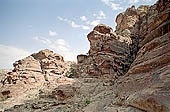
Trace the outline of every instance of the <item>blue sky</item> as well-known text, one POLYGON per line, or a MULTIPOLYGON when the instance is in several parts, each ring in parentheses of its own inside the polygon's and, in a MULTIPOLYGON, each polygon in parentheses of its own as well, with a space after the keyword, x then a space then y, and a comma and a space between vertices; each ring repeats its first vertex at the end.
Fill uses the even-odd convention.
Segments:
POLYGON ((48 48, 64 56, 65 60, 76 60, 76 56, 79 54, 84 54, 88 52, 89 48, 89 43, 86 36, 94 27, 96 25, 100 23, 105 24, 110 26, 114 29, 116 24, 115 23, 115 19, 118 14, 125 11, 125 9, 133 5, 137 7, 144 4, 149 5, 154 4, 157 0, 0 0, 0 69, 12 68, 12 63, 29 55, 40 50, 48 48))

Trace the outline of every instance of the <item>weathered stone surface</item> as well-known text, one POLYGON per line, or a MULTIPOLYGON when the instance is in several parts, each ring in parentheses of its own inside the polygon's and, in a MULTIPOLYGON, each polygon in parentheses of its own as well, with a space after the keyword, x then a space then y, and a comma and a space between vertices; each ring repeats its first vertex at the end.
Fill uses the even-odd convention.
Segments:
POLYGON ((68 99, 66 98, 70 98, 74 96, 76 91, 76 87, 75 89, 72 85, 68 84, 65 84, 67 85, 61 85, 56 88, 54 88, 56 89, 52 91, 52 96, 50 97, 56 98, 58 100, 63 100, 61 101, 68 99))
POLYGON ((83 63, 83 62, 87 57, 87 55, 78 55, 77 57, 77 61, 78 65, 79 63, 83 63))
POLYGON ((4 85, 6 83, 12 84, 10 83, 17 83, 17 80, 24 81, 26 82, 24 83, 30 83, 39 81, 42 82, 44 81, 53 82, 54 78, 55 80, 57 75, 62 75, 66 73, 69 68, 70 64, 72 64, 72 62, 64 62, 64 58, 60 55, 55 53, 54 52, 47 49, 44 50, 41 50, 40 52, 32 54, 32 55, 25 58, 21 60, 17 61, 13 64, 14 66, 14 68, 12 72, 9 72, 7 78, 3 81, 4 85))
MULTIPOLYGON (((95 27, 92 32, 91 31, 87 37, 90 42, 90 49, 87 55, 81 55, 77 56, 77 73, 78 78, 67 78, 58 74, 56 80, 53 76, 61 71, 53 71, 55 70, 65 68, 58 65, 64 62, 61 56, 57 56, 50 51, 43 50, 33 55, 34 59, 38 61, 41 66, 40 69, 45 74, 43 78, 47 81, 43 86, 31 85, 38 87, 35 90, 39 89, 38 98, 29 103, 22 105, 15 106, 11 109, 7 109, 6 112, 23 111, 33 112, 31 111, 56 112, 56 111, 63 112, 170 112, 170 52, 170 30, 169 23, 170 12, 169 8, 170 4, 170 0, 159 0, 154 6, 141 6, 136 9, 134 6, 128 9, 123 13, 119 14, 116 20, 117 24, 117 28, 114 33, 111 28, 102 24, 95 27)), ((18 73, 23 70, 27 74, 23 80, 21 76, 17 81, 13 80, 5 85, 9 85, 16 82, 17 87, 4 89, 0 94, 0 100, 7 100, 3 95, 4 93, 8 97, 15 96, 19 97, 12 92, 16 88, 20 90, 26 88, 22 85, 26 85, 29 82, 37 82, 33 79, 31 79, 31 74, 36 72, 36 76, 41 71, 37 71, 37 67, 33 65, 27 67, 25 63, 21 63, 22 67, 17 67, 16 72, 11 72, 12 76, 19 76, 18 73)), ((31 93, 35 93, 34 91, 30 91, 31 93)))
POLYGON ((143 39, 139 44, 140 44, 140 48, 135 59, 126 75, 118 80, 115 86, 117 88, 116 92, 118 92, 120 98, 124 99, 121 104, 131 105, 132 106, 145 111, 150 112, 169 112, 170 110, 170 101, 169 103, 170 95, 170 91, 169 87, 170 83, 169 77, 170 71, 170 44, 169 15, 170 11, 168 7, 169 7, 170 2, 168 0, 166 1, 159 0, 156 5, 152 6, 149 10, 148 12, 147 19, 143 22, 147 21, 147 26, 148 32, 146 32, 143 39))
POLYGON ((80 55, 76 58, 78 58, 78 64, 77 71, 81 78, 82 77, 101 77, 105 79, 116 79, 127 71, 128 67, 130 64, 128 59, 131 59, 130 52, 129 44, 131 43, 131 39, 128 37, 124 37, 113 32, 111 28, 102 24, 97 26, 96 26, 93 31, 89 33, 87 37, 90 42, 90 46, 89 55, 80 55), (89 76, 84 76, 83 73, 89 74, 87 75, 89 76))
POLYGON ((19 71, 17 72, 24 71, 29 71, 42 72, 41 67, 39 61, 35 60, 32 56, 28 56, 30 57, 27 57, 21 60, 17 61, 13 64, 14 66, 14 70, 12 71, 19 71))
POLYGON ((140 35, 140 31, 141 19, 146 14, 149 9, 149 6, 140 6, 139 8, 135 9, 134 5, 132 7, 127 9, 124 13, 120 13, 117 17, 116 21, 117 23, 116 31, 114 33, 111 27, 103 25, 103 24, 98 25, 94 28, 92 32, 89 33, 87 37, 90 43, 90 49, 88 53, 88 55, 80 55, 77 57, 78 63, 77 67, 77 71, 81 78, 82 77, 101 77, 104 79, 116 79, 120 76, 124 75, 127 71, 130 65, 135 58, 138 50, 138 46, 139 42, 142 38, 140 35), (86 75, 88 76, 84 76, 84 72, 86 75))
POLYGON ((64 63, 64 59, 61 55, 54 53, 54 52, 47 49, 43 50, 40 51, 40 52, 32 54, 33 57, 37 60, 38 60, 41 65, 42 72, 46 74, 54 74, 61 75, 65 73, 66 71, 67 66, 68 68, 68 63, 70 64, 70 62, 65 62, 64 63))
POLYGON ((40 52, 32 54, 32 55, 18 61, 17 61, 12 65, 14 65, 14 69, 10 72, 3 76, 7 76, 3 78, 2 77, 1 82, 2 82, 0 86, 1 87, 0 92, 0 100, 2 101, 0 104, 0 110, 9 106, 11 106, 22 103, 26 100, 38 97, 40 90, 42 93, 42 88, 48 87, 52 89, 56 87, 57 87, 57 81, 59 77, 63 77, 67 71, 68 71, 69 67, 73 62, 64 62, 64 60, 62 56, 51 51, 47 49, 43 50, 40 51, 40 52))

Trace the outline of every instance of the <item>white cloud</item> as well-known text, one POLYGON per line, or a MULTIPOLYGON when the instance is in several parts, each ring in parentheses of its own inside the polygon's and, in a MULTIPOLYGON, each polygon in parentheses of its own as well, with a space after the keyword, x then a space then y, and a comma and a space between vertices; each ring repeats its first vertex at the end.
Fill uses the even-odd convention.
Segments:
POLYGON ((70 48, 71 49, 68 43, 63 39, 52 39, 50 40, 49 38, 43 37, 39 37, 37 36, 32 38, 44 44, 49 48, 55 51, 65 57, 63 58, 67 61, 76 61, 75 57, 77 57, 71 52, 70 48))
POLYGON ((69 47, 66 43, 64 39, 57 39, 56 41, 58 45, 63 46, 65 46, 69 47))
POLYGON ((87 21, 87 20, 86 16, 82 16, 79 18, 83 21, 87 21))
POLYGON ((61 17, 57 17, 57 19, 60 19, 58 20, 63 21, 63 18, 61 17))
POLYGON ((85 30, 89 30, 91 28, 89 26, 76 24, 73 20, 71 23, 71 26, 74 28, 81 28, 85 30))
POLYGON ((67 24, 71 24, 72 21, 68 20, 67 18, 57 17, 58 20, 66 22, 67 24))
POLYGON ((95 26, 99 24, 100 24, 101 21, 99 20, 94 20, 92 21, 87 21, 86 23, 90 25, 95 26))
POLYGON ((53 37, 58 35, 57 34, 57 33, 53 31, 49 30, 49 33, 48 31, 49 36, 53 37))
POLYGON ((65 18, 59 17, 57 18, 61 21, 67 22, 66 23, 70 25, 71 25, 72 28, 80 28, 84 30, 89 30, 91 28, 89 26, 78 24, 73 21, 70 20, 65 18))
POLYGON ((0 61, 0 69, 7 69, 12 68, 12 64, 16 61, 24 58, 30 55, 31 53, 23 49, 11 46, 0 44, 0 58, 1 56, 0 61))
POLYGON ((44 44, 48 44, 47 45, 51 44, 51 41, 48 39, 44 37, 36 36, 34 37, 33 38, 33 39, 39 41, 44 44))
POLYGON ((80 28, 82 26, 77 24, 73 21, 72 20, 71 25, 73 28, 80 28))
POLYGON ((123 8, 119 6, 121 5, 119 4, 117 4, 110 0, 101 0, 103 3, 111 8, 113 9, 111 10, 118 10, 123 8))
POLYGON ((97 13, 94 13, 93 16, 94 16, 98 19, 106 19, 106 15, 105 14, 102 10, 97 13))
POLYGON ((101 10, 99 13, 100 17, 103 19, 107 18, 106 17, 105 13, 101 10))
POLYGON ((106 5, 110 5, 110 0, 102 0, 102 3, 103 1, 106 5))
POLYGON ((130 3, 135 4, 139 2, 139 0, 129 0, 130 3))
POLYGON ((91 29, 89 28, 91 27, 87 26, 82 25, 82 27, 81 25, 82 29, 87 30, 91 29))
POLYGON ((147 3, 155 1, 155 4, 157 0, 144 0, 142 1, 147 3))
POLYGON ((120 4, 111 3, 111 6, 109 6, 113 9, 111 10, 117 10, 122 9, 120 6, 120 4))

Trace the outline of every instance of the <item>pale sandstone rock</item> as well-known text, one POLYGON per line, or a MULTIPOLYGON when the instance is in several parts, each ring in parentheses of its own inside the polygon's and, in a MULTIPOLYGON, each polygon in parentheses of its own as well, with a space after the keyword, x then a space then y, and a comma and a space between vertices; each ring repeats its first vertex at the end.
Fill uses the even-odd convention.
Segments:
MULTIPOLYGON (((11 110, 7 110, 8 112, 19 111, 46 111, 56 112, 54 111, 65 112, 130 112, 170 112, 170 91, 169 87, 170 83, 170 65, 169 43, 170 39, 169 34, 169 0, 159 0, 156 4, 150 7, 148 6, 141 6, 137 9, 133 6, 117 16, 116 22, 118 23, 116 32, 113 32, 111 28, 102 24, 95 27, 91 33, 87 36, 90 42, 90 49, 88 55, 80 55, 77 57, 78 61, 77 70, 79 79, 70 79, 62 77, 58 77, 55 81, 58 83, 53 87, 49 88, 48 83, 45 89, 49 89, 49 94, 42 99, 46 101, 39 100, 35 103, 27 104, 26 106, 22 105, 11 110), (50 103, 49 96, 56 100, 50 103), (130 67, 130 69, 124 69, 130 67)), ((53 72, 51 71, 57 68, 53 62, 53 55, 49 50, 46 54, 42 50, 36 58, 40 61, 43 69, 48 73, 48 78, 53 72), (48 57, 48 59, 44 59, 44 57, 48 57)), ((62 58, 54 59, 62 63, 62 58)), ((61 71, 55 71, 56 73, 61 71)))
POLYGON ((35 60, 32 56, 28 56, 30 57, 27 57, 21 60, 17 61, 13 64, 14 66, 14 71, 19 71, 17 72, 24 71, 30 71, 41 72, 41 67, 39 61, 35 60))
POLYGON ((80 76, 78 77, 96 77, 100 78, 100 77, 107 80, 112 79, 117 79, 119 75, 120 76, 124 74, 124 72, 126 72, 129 65, 130 64, 127 59, 131 58, 130 55, 130 51, 129 44, 131 43, 131 39, 127 37, 127 38, 116 34, 113 32, 111 28, 102 24, 97 26, 96 26, 91 33, 89 33, 87 37, 90 42, 90 47, 89 54, 87 55, 81 55, 77 56, 78 59, 77 72, 80 76), (83 76, 83 73, 90 74, 87 76, 83 76))
POLYGON ((40 51, 40 52, 32 54, 32 55, 20 60, 15 62, 14 65, 14 69, 10 72, 4 75, 7 78, 3 78, 1 82, 2 82, 0 93, 5 93, 5 91, 9 91, 9 94, 3 94, 0 96, 0 100, 3 100, 2 105, 3 105, 0 109, 0 110, 4 108, 22 103, 26 100, 38 97, 40 90, 46 87, 53 88, 57 87, 57 79, 65 74, 68 70, 73 62, 64 62, 64 60, 62 56, 51 51, 47 49, 43 50, 40 51))

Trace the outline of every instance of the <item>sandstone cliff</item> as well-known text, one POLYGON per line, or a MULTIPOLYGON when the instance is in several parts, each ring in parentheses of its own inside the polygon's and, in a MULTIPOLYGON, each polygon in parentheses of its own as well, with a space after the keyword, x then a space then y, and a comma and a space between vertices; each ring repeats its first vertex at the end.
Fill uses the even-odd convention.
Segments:
POLYGON ((141 24, 140 31, 142 35, 142 39, 140 43, 139 44, 139 48, 140 48, 135 59, 127 73, 126 73, 124 77, 120 78, 117 82, 116 87, 117 88, 116 92, 119 93, 119 97, 123 99, 122 103, 135 107, 148 112, 169 112, 170 110, 170 93, 170 82, 169 78, 170 74, 170 52, 169 54, 170 48, 170 1, 168 0, 159 0, 156 4, 150 7, 147 13, 142 19, 143 20, 141 24))
POLYGON ((2 81, 4 83, 0 98, 4 95, 6 96, 1 104, 5 108, 4 112, 17 112, 21 111, 28 112, 73 112, 170 112, 170 51, 170 0, 159 0, 156 4, 149 6, 142 5, 137 8, 133 6, 117 16, 116 20, 117 26, 114 32, 111 27, 102 24, 98 25, 89 33, 87 37, 90 43, 90 49, 87 55, 82 54, 77 56, 77 63, 76 68, 71 68, 77 73, 72 73, 71 78, 63 76, 66 72, 72 63, 64 62, 63 57, 48 50, 44 50, 34 54, 22 60, 20 60, 14 63, 14 70, 8 74, 6 79, 2 81), (15 103, 19 100, 22 100, 26 102, 15 103))
POLYGON ((118 79, 118 77, 124 75, 128 70, 131 64, 135 58, 139 48, 138 43, 142 40, 143 36, 142 31, 140 31, 144 16, 146 15, 148 10, 149 10, 149 6, 141 6, 136 9, 133 5, 132 7, 127 9, 124 13, 120 13, 117 17, 116 19, 117 27, 116 25, 116 30, 114 33, 111 27, 103 25, 102 24, 95 27, 92 32, 89 33, 87 37, 90 42, 90 49, 88 55, 81 55, 77 56, 78 62, 78 68, 77 72, 82 76, 79 77, 95 77, 107 79, 118 79))
MULTIPOLYGON (((170 53, 169 55, 170 45, 170 0, 159 0, 156 4, 150 7, 148 6, 141 6, 136 9, 133 5, 130 9, 129 7, 124 13, 119 14, 116 19, 117 24, 115 33, 112 31, 110 27, 102 25, 96 26, 93 30, 88 36, 90 42, 90 46, 89 55, 78 55, 78 72, 88 73, 86 75, 91 77, 94 75, 99 78, 103 78, 106 74, 108 79, 115 79, 114 91, 116 95, 115 105, 123 105, 130 106, 134 107, 143 111, 152 112, 170 112, 170 93, 170 83, 169 79, 170 71, 169 64, 170 66, 170 53)), ((84 78, 84 74, 82 74, 84 78)))

